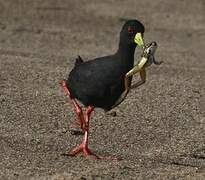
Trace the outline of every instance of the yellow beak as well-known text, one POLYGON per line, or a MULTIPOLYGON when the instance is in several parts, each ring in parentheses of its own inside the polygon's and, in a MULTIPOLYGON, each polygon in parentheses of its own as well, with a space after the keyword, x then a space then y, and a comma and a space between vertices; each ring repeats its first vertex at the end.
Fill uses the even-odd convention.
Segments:
POLYGON ((144 40, 142 34, 143 33, 137 33, 135 36, 134 41, 138 46, 143 47, 144 47, 144 40))

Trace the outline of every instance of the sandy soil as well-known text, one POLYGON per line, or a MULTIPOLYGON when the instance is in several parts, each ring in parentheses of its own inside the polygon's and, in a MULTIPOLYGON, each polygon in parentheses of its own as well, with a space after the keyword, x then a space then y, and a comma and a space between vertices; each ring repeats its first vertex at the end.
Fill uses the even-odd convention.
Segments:
MULTIPOLYGON (((96 1, 43 0, 0 0, 0 161, 0 179, 30 179, 35 180, 54 179, 177 179, 205 179, 205 49, 205 0, 183 0, 179 1, 145 0, 96 1), (114 155, 124 158, 120 161, 101 161, 90 159, 84 159, 81 155, 75 158, 60 156, 64 152, 70 149, 82 140, 82 136, 75 136, 70 133, 75 126, 75 114, 62 89, 59 85, 59 81, 67 76, 68 72, 72 69, 75 57, 79 54, 85 59, 106 55, 115 52, 118 44, 119 31, 123 23, 122 18, 136 18, 143 22, 146 28, 145 38, 147 42, 154 40, 159 43, 156 58, 165 62, 160 66, 153 66, 149 68, 146 84, 139 88, 132 90, 125 101, 118 107, 113 110, 118 114, 114 117, 107 114, 97 108, 91 121, 91 127, 90 148, 100 155, 114 155)), ((140 51, 136 50, 136 58, 140 51)))

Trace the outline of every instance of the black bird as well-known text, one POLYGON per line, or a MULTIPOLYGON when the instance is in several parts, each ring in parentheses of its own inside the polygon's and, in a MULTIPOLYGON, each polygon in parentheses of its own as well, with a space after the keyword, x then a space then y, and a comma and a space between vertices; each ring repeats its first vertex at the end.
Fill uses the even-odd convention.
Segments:
POLYGON ((84 62, 80 56, 76 59, 75 65, 69 75, 68 79, 62 81, 62 85, 65 91, 70 98, 74 105, 77 114, 80 121, 80 125, 84 132, 85 133, 83 142, 78 146, 66 155, 74 156, 81 152, 83 152, 85 156, 91 155, 97 158, 102 158, 94 154, 88 149, 88 143, 89 121, 90 116, 95 107, 101 108, 107 111, 111 109, 115 104, 125 89, 124 82, 125 74, 133 68, 134 62, 134 54, 136 46, 144 47, 144 42, 143 38, 144 32, 144 27, 142 23, 137 20, 128 20, 124 24, 120 33, 120 38, 118 50, 112 55, 102 57, 98 58, 88 61, 84 62), (79 103, 79 101, 88 108, 84 114, 79 103))

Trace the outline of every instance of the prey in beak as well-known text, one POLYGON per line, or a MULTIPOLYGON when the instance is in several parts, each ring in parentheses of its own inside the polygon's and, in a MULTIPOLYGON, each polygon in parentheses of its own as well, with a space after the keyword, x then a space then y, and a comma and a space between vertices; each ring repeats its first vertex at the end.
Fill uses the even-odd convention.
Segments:
POLYGON ((135 41, 139 46, 143 47, 143 52, 141 56, 141 59, 138 64, 135 65, 130 71, 126 73, 125 78, 124 84, 125 86, 125 90, 120 97, 113 107, 114 107, 121 103, 126 97, 128 93, 131 88, 137 87, 145 83, 146 79, 146 73, 145 69, 153 63, 157 65, 159 65, 163 62, 162 61, 158 62, 159 61, 156 61, 154 56, 157 48, 157 44, 156 42, 152 42, 146 45, 144 45, 144 43, 143 38, 141 33, 137 33, 135 36, 135 41), (131 86, 130 78, 138 72, 140 73, 141 80, 135 84, 136 85, 131 86))

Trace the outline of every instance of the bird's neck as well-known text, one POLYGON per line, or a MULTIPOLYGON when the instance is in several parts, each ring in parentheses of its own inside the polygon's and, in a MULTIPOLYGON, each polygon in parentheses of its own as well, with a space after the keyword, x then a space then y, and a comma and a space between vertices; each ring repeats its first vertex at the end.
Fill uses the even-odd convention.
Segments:
POLYGON ((134 54, 136 47, 136 45, 130 44, 125 44, 121 43, 120 42, 119 47, 116 53, 116 54, 118 57, 120 61, 121 61, 130 67, 132 67, 134 63, 134 54))

